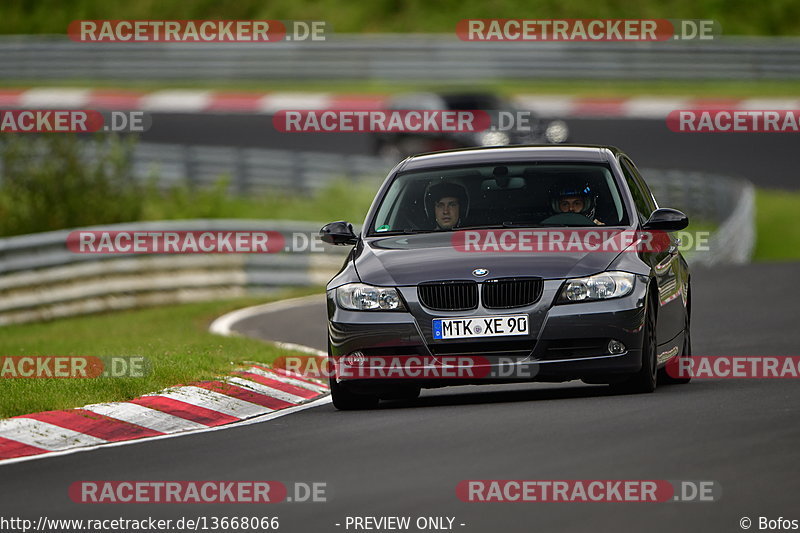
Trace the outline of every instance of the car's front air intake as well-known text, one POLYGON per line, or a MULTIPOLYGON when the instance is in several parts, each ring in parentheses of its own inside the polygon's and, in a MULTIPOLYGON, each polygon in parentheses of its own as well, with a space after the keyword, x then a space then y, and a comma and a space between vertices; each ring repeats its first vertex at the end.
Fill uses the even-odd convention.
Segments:
POLYGON ((485 308, 491 308, 496 309, 520 307, 531 305, 539 300, 542 294, 543 286, 542 280, 538 278, 506 278, 504 279, 489 280, 483 283, 482 288, 482 303, 485 308))
POLYGON ((477 283, 470 281, 450 281, 446 282, 433 282, 423 283, 418 286, 418 296, 421 303, 426 307, 433 310, 448 311, 454 311, 469 310, 477 308, 478 302, 478 292, 477 283))

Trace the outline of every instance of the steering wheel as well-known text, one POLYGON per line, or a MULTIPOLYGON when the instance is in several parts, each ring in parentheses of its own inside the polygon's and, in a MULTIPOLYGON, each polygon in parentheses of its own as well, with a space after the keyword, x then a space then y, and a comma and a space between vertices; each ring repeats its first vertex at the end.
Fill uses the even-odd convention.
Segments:
POLYGON ((583 214, 571 212, 566 212, 553 215, 541 221, 541 224, 546 225, 584 226, 590 225, 591 226, 596 226, 595 222, 583 214))

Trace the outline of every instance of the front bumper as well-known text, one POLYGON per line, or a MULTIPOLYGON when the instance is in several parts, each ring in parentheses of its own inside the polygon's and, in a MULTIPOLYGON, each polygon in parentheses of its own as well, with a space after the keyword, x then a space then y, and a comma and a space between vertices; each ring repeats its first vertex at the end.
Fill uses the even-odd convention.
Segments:
POLYGON ((399 287, 409 311, 397 312, 349 311, 336 307, 332 291, 328 291, 329 353, 336 362, 336 379, 357 390, 370 391, 400 384, 427 387, 437 387, 454 385, 541 381, 557 382, 578 379, 601 381, 638 371, 641 367, 641 352, 647 278, 639 276, 631 294, 622 298, 595 302, 552 305, 564 280, 545 280, 541 298, 531 306, 508 309, 485 309, 481 304, 473 311, 448 312, 432 311, 420 305, 415 287, 399 287), (496 316, 505 314, 527 314, 529 318, 529 334, 521 336, 480 339, 433 340, 432 319, 440 318, 496 316), (625 346, 621 353, 611 353, 608 343, 613 340, 625 346), (397 372, 391 373, 387 365, 396 365, 397 372))

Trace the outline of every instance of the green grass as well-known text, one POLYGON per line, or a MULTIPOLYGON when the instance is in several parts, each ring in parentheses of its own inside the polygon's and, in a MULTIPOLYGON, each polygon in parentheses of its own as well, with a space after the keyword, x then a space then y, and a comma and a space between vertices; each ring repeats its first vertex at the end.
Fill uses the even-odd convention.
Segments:
POLYGON ((753 260, 800 260, 800 223, 798 223, 798 213, 800 213, 800 191, 790 191, 758 189, 756 193, 756 224, 757 240, 753 260))
POLYGON ((102 0, 5 0, 0 11, 0 33, 65 33, 68 23, 77 19, 246 19, 326 20, 334 32, 453 32, 457 22, 464 18, 699 18, 719 20, 724 34, 797 35, 800 31, 800 4, 794 0, 766 0, 762 2, 743 0, 640 0, 634 4, 623 0, 496 0, 489 2, 481 0, 375 0, 368 2, 343 2, 339 0, 242 0, 224 3, 201 0, 139 0, 135 2, 118 2, 102 0))
MULTIPOLYGON (((167 89, 209 89, 221 91, 265 92, 277 91, 300 92, 326 92, 360 94, 392 94, 402 92, 433 91, 492 91, 508 96, 519 94, 549 94, 597 97, 669 96, 682 97, 719 98, 778 97, 795 98, 800 91, 800 81, 794 80, 752 81, 678 80, 576 80, 538 79, 534 81, 508 80, 497 80, 489 82, 469 82, 444 84, 413 80, 390 82, 331 80, 306 80, 302 81, 274 80, 253 81, 245 80, 185 80, 166 82, 147 80, 134 80, 123 84, 126 90, 152 91, 167 89)), ((12 89, 39 87, 68 87, 101 89, 105 88, 120 89, 122 83, 118 80, 92 79, 27 80, 14 79, 2 79, 0 87, 12 89)))
POLYGON ((35 412, 76 407, 91 403, 127 400, 171 386, 225 375, 245 361, 270 362, 280 355, 295 355, 266 343, 246 338, 217 336, 208 332, 207 327, 213 319, 231 310, 275 299, 321 292, 320 288, 287 290, 270 298, 246 298, 224 301, 197 303, 116 312, 37 323, 3 327, 0 339, 0 354, 7 356, 39 355, 44 356, 143 356, 149 361, 153 372, 142 378, 48 379, 0 379, 0 418, 35 412))

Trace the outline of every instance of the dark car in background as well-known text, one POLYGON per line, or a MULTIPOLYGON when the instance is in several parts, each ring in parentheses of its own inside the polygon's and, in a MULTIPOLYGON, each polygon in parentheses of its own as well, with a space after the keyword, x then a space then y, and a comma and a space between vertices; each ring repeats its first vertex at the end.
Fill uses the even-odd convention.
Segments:
POLYGON ((491 93, 480 92, 448 93, 438 93, 429 92, 397 95, 390 99, 386 107, 390 110, 443 110, 484 111, 491 117, 493 128, 478 132, 397 132, 376 134, 374 141, 374 154, 388 158, 397 159, 424 152, 473 147, 531 144, 537 143, 550 144, 567 143, 569 136, 568 126, 564 121, 543 119, 531 111, 522 109, 512 101, 491 93), (511 123, 510 116, 515 118, 524 116, 525 122, 515 121, 512 127, 503 127, 511 123), (505 125, 500 123, 500 112, 505 114, 505 125))
POLYGON ((623 392, 653 392, 658 380, 686 383, 663 372, 668 360, 691 355, 689 268, 670 232, 684 229, 689 221, 682 212, 660 207, 631 159, 615 147, 563 145, 483 148, 423 154, 405 159, 392 170, 377 194, 358 236, 348 222, 333 222, 320 230, 324 242, 354 246, 341 270, 327 285, 329 357, 335 362, 330 382, 334 405, 341 410, 375 407, 380 399, 415 398, 422 388, 453 385, 537 381, 560 382, 580 379, 591 384, 607 384, 623 392), (621 241, 617 245, 571 249, 546 240, 566 235, 601 235, 600 241, 608 243, 627 233, 659 232, 667 239, 664 246, 647 248, 621 241), (385 373, 387 363, 403 365, 412 359, 417 367, 405 374, 385 373), (538 248, 505 246, 533 239, 537 234, 546 236, 538 248), (459 372, 459 365, 471 366, 475 372, 459 372))

